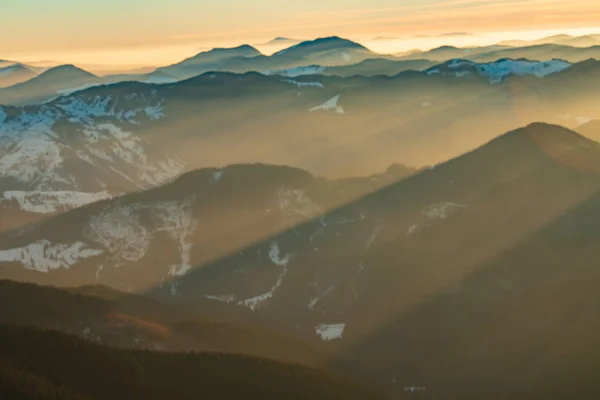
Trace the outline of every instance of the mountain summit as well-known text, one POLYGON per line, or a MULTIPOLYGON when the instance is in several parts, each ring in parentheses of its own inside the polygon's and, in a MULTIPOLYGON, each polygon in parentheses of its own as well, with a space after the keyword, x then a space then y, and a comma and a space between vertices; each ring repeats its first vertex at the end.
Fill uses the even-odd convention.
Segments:
POLYGON ((217 48, 197 54, 180 62, 157 70, 178 78, 184 79, 213 70, 221 70, 230 60, 258 57, 262 55, 257 49, 249 45, 243 45, 233 48, 217 48))
POLYGON ((36 73, 25 65, 17 63, 3 67, 0 61, 0 88, 7 87, 23 82, 36 76, 36 73))
POLYGON ((71 90, 75 88, 89 86, 101 83, 101 79, 95 75, 73 65, 68 64, 55 67, 49 69, 37 76, 27 81, 15 85, 0 91, 0 104, 34 104, 41 101, 45 101, 58 95, 67 90, 71 90))
POLYGON ((287 49, 282 50, 274 54, 274 56, 287 55, 285 56, 309 57, 314 53, 329 51, 343 50, 350 51, 356 51, 360 52, 371 53, 367 48, 358 43, 335 36, 330 37, 320 38, 314 40, 302 42, 287 49))

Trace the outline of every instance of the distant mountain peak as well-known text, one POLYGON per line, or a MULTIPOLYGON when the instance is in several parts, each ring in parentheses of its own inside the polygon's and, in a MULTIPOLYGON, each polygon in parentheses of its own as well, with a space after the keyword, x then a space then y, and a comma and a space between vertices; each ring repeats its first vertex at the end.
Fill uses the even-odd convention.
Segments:
POLYGON ((202 52, 197 55, 198 56, 206 54, 223 53, 232 53, 245 52, 254 53, 259 56, 260 52, 256 48, 247 44, 243 44, 235 47, 220 47, 214 48, 210 50, 202 52))
POLYGON ((316 47, 326 45, 330 47, 341 47, 361 49, 368 50, 364 46, 360 44, 347 39, 342 38, 338 36, 330 36, 302 42, 292 47, 295 48, 299 48, 316 47))
POLYGON ((301 42, 301 40, 293 38, 283 37, 279 36, 272 39, 263 43, 257 44, 257 46, 262 46, 283 45, 287 45, 285 44, 291 45, 296 44, 301 42))
POLYGON ((429 51, 434 52, 438 51, 455 50, 461 50, 461 49, 455 46, 447 45, 442 45, 444 46, 440 46, 429 51))
POLYGON ((365 47, 358 43, 338 36, 331 36, 329 37, 318 38, 312 41, 304 42, 302 42, 308 45, 312 44, 329 43, 333 43, 343 45, 349 45, 352 47, 362 48, 366 49, 365 47))
POLYGON ((226 48, 213 48, 213 49, 201 52, 174 65, 174 66, 181 65, 195 64, 200 62, 221 61, 225 59, 237 57, 254 57, 262 55, 257 49, 252 46, 245 44, 236 47, 226 48))
POLYGON ((238 46, 229 48, 216 48, 213 50, 227 51, 246 50, 250 51, 254 51, 258 52, 258 50, 252 46, 247 44, 243 44, 238 46))
POLYGON ((570 141, 588 144, 593 142, 576 132, 560 125, 552 124, 544 122, 533 122, 515 131, 531 135, 543 135, 547 138, 555 140, 570 141))
POLYGON ((591 170, 600 174, 600 168, 598 167, 600 160, 600 144, 572 130, 566 128, 562 126, 540 122, 534 122, 524 127, 508 133, 504 136, 526 136, 532 138, 543 153, 549 157, 563 165, 580 170, 591 170))
POLYGON ((55 75, 62 75, 69 74, 87 77, 96 77, 95 75, 76 66, 72 64, 65 64, 61 65, 48 69, 38 76, 41 77, 47 77, 55 75))

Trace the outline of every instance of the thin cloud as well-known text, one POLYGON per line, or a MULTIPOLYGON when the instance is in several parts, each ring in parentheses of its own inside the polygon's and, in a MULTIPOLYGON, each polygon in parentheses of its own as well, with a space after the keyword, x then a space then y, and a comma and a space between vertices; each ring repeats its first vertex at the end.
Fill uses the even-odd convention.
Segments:
POLYGON ((324 11, 296 13, 292 17, 299 18, 310 18, 329 17, 333 16, 338 17, 348 15, 356 15, 363 16, 367 14, 386 13, 400 11, 424 11, 431 10, 440 11, 446 9, 478 7, 493 4, 497 5, 514 4, 522 4, 531 3, 531 0, 442 0, 444 1, 416 4, 409 4, 401 6, 377 8, 363 8, 347 10, 328 10, 324 11))

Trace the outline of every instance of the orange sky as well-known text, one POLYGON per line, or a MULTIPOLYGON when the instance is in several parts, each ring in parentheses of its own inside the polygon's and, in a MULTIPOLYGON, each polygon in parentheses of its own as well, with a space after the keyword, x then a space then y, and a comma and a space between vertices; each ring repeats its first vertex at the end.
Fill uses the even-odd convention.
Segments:
POLYGON ((304 39, 337 35, 360 41, 377 51, 399 51, 417 47, 432 47, 443 44, 474 45, 491 43, 502 39, 533 38, 560 32, 579 34, 600 31, 600 0, 304 0, 296 2, 271 0, 0 0, 2 29, 5 40, 0 41, 0 59, 13 59, 21 61, 50 60, 83 64, 110 64, 122 66, 163 65, 176 61, 207 48, 245 43, 258 44, 280 35, 304 39), (473 32, 473 37, 413 38, 420 35, 434 36, 451 32, 473 32), (378 36, 403 38, 385 43, 370 40, 378 36))

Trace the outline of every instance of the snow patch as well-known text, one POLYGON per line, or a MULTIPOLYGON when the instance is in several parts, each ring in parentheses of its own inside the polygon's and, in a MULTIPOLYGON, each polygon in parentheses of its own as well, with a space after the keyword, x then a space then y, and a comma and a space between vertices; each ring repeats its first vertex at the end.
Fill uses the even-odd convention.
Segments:
POLYGON ((82 206, 91 203, 112 198, 108 192, 87 193, 83 192, 63 191, 51 191, 47 192, 39 191, 5 191, 0 199, 0 204, 10 202, 17 202, 21 210, 36 213, 51 213, 62 212, 82 206))
POLYGON ((231 303, 235 301, 236 301, 236 296, 232 294, 228 294, 226 295, 205 295, 204 297, 209 300, 212 300, 227 303, 231 303))
POLYGON ((289 79, 285 79, 287 80, 283 80, 283 82, 289 83, 299 88, 311 87, 320 88, 324 88, 323 84, 319 82, 300 82, 295 80, 289 79))
POLYGON ((287 268, 284 268, 276 282, 269 291, 265 293, 239 302, 237 304, 246 307, 253 311, 260 309, 261 305, 265 303, 268 299, 272 298, 277 289, 280 287, 287 272, 287 268))
POLYGON ((417 232, 423 228, 418 224, 414 224, 410 226, 407 232, 407 235, 411 235, 417 232))
POLYGON ((292 257, 293 256, 289 254, 283 257, 282 258, 278 243, 274 242, 275 243, 272 243, 269 249, 269 257, 272 262, 276 265, 282 267, 286 267, 292 257))
POLYGON ((367 249, 371 248, 372 245, 381 231, 382 231, 383 227, 378 227, 376 228, 375 228, 368 240, 366 244, 365 249, 367 249))
POLYGON ((157 232, 164 231, 168 233, 169 237, 177 242, 179 247, 181 262, 179 265, 171 265, 168 272, 173 276, 183 276, 192 268, 190 260, 190 255, 192 243, 187 240, 189 236, 196 230, 197 224, 192 215, 191 201, 189 200, 182 203, 178 202, 166 202, 156 204, 152 212, 153 217, 159 220, 156 230, 157 232))
POLYGON ((448 202, 443 202, 426 207, 423 211, 423 214, 432 219, 445 219, 452 215, 469 208, 467 205, 460 204, 448 202))
POLYGON ((79 186, 66 170, 74 152, 82 160, 98 168, 107 161, 113 164, 108 168, 121 176, 125 175, 141 188, 161 184, 179 175, 183 168, 183 162, 166 155, 151 158, 146 155, 147 144, 140 138, 127 131, 125 127, 141 124, 139 117, 154 120, 164 118, 163 101, 151 93, 134 93, 124 96, 136 100, 135 107, 127 107, 127 103, 109 96, 86 96, 82 94, 59 98, 51 103, 34 107, 22 108, 20 114, 8 118, 4 109, 0 106, 0 175, 33 185, 32 190, 49 191, 58 189, 78 191, 79 186), (127 163, 127 174, 120 170, 119 161, 127 163), (59 122, 69 128, 58 131, 53 128, 59 122), (72 134, 73 130, 81 135, 72 134), (63 156, 63 152, 67 152, 68 156, 63 156), (130 173, 133 167, 135 174, 130 173))
POLYGON ((553 59, 553 60, 545 62, 522 60, 502 60, 492 63, 476 65, 476 69, 480 75, 488 77, 491 83, 500 83, 506 76, 513 75, 533 75, 541 78, 556 73, 561 72, 566 69, 571 67, 571 64, 565 61, 553 59))
POLYGON ((312 311, 316 305, 323 299, 331 293, 336 286, 337 285, 332 285, 323 293, 319 296, 312 298, 309 303, 308 308, 312 311))
POLYGON ((286 215, 292 217, 299 217, 303 219, 309 219, 324 214, 320 206, 311 200, 304 190, 298 189, 294 189, 287 187, 281 187, 276 192, 276 197, 278 201, 279 209, 286 215))
POLYGON ((531 75, 541 78, 546 76, 564 71, 572 66, 570 63, 562 60, 555 59, 543 62, 536 61, 522 60, 504 59, 489 63, 477 63, 466 60, 454 59, 445 64, 439 65, 425 70, 426 75, 439 75, 461 77, 470 75, 474 72, 488 79, 490 83, 494 84, 502 82, 506 77, 516 75, 516 76, 531 75))
POLYGON ((315 328, 317 334, 322 340, 326 341, 330 341, 342 338, 344 330, 345 330, 346 324, 342 323, 340 324, 318 324, 315 328))
POLYGON ((191 269, 190 254, 192 244, 187 240, 189 235, 195 231, 196 223, 192 215, 191 200, 181 202, 157 202, 149 204, 135 203, 127 205, 117 204, 90 218, 88 225, 84 232, 84 236, 89 240, 100 245, 109 252, 117 267, 126 262, 138 262, 146 255, 154 235, 160 232, 166 232, 169 238, 176 241, 179 249, 181 260, 181 264, 168 266, 169 273, 174 276, 182 276, 191 269), (150 214, 153 223, 147 225, 142 224, 142 214, 150 214))
POLYGON ((151 235, 141 222, 139 213, 145 206, 140 203, 128 205, 117 205, 110 208, 97 215, 92 216, 89 221, 89 225, 84 233, 85 237, 94 242, 101 245, 108 251, 115 260, 118 267, 124 261, 134 262, 140 260, 146 253, 150 243, 151 235))
POLYGON ((298 67, 282 70, 269 70, 261 72, 265 75, 277 75, 292 78, 300 76, 309 75, 323 74, 327 68, 321 66, 315 65, 310 66, 306 66, 298 67))
POLYGON ((340 106, 338 104, 340 99, 340 95, 336 95, 336 96, 330 99, 321 105, 319 106, 314 107, 309 110, 310 112, 319 111, 328 111, 332 110, 339 114, 345 114, 345 113, 344 109, 340 106))
POLYGON ((282 268, 282 270, 276 282, 269 291, 260 295, 244 300, 238 302, 238 305, 246 307, 253 311, 259 309, 268 299, 272 298, 281 285, 288 271, 288 263, 294 256, 290 254, 282 257, 280 251, 279 246, 277 242, 273 242, 269 249, 269 257, 272 263, 282 268))
POLYGON ((408 387, 404 387, 404 391, 407 392, 422 392, 426 391, 426 387, 420 386, 412 386, 408 387))
POLYGON ((19 262, 27 269, 34 270, 46 273, 61 268, 68 268, 74 265, 82 259, 90 258, 102 254, 104 250, 90 248, 84 243, 79 241, 72 244, 53 244, 46 240, 40 240, 24 247, 5 250, 0 250, 0 262, 19 262))
POLYGON ((212 178, 213 182, 218 182, 220 181, 222 177, 224 172, 221 170, 220 170, 213 173, 212 174, 212 178))

